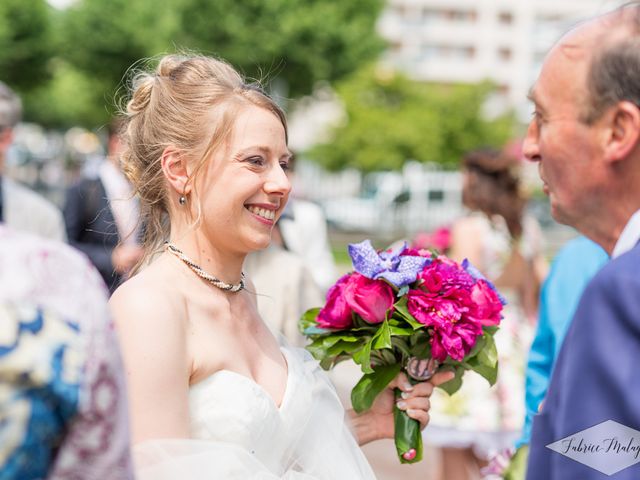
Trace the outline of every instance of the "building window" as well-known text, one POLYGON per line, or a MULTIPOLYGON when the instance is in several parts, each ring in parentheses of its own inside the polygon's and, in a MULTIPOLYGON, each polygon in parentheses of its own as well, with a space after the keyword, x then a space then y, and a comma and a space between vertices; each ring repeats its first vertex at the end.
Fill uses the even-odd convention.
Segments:
POLYGON ((513 14, 510 12, 503 11, 498 14, 498 19, 499 23, 505 25, 509 25, 513 23, 513 14))
POLYGON ((506 62, 510 61, 512 57, 512 51, 510 48, 506 47, 502 47, 498 49, 498 57, 501 61, 506 62))
POLYGON ((426 44, 422 46, 421 52, 423 60, 462 60, 466 61, 472 59, 476 53, 476 48, 472 46, 437 45, 432 45, 426 44))

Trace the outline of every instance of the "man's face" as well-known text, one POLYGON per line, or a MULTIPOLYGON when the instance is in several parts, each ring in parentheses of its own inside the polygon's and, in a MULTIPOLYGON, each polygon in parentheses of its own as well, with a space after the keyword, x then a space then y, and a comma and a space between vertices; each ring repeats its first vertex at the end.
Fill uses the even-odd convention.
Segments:
POLYGON ((524 145, 524 154, 529 160, 538 162, 540 176, 544 183, 544 191, 550 198, 552 216, 559 222, 577 227, 598 201, 598 193, 604 173, 601 150, 599 140, 603 135, 597 122, 590 126, 581 121, 581 115, 587 105, 586 77, 588 69, 588 32, 578 32, 571 35, 552 50, 544 64, 540 76, 532 89, 530 97, 535 106, 534 116, 529 125, 524 145))

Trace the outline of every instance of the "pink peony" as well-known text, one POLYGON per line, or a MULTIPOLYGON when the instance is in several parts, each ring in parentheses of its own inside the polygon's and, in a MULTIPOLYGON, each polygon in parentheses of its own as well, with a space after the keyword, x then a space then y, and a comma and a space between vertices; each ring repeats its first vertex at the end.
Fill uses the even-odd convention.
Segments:
POLYGON ((487 281, 483 280, 478 280, 471 292, 471 299, 473 303, 470 316, 480 323, 485 326, 494 325, 498 325, 502 317, 501 313, 503 306, 495 290, 491 287, 487 281))
POLYGON ((316 320, 319 327, 323 328, 342 329, 348 328, 352 326, 352 310, 347 303, 344 293, 346 286, 350 279, 351 275, 347 274, 342 277, 331 287, 327 293, 325 306, 319 312, 316 320))
POLYGON ((478 286, 474 278, 456 263, 439 258, 423 269, 419 277, 421 281, 418 288, 409 291, 407 295, 409 312, 417 321, 432 329, 431 345, 433 357, 442 362, 449 356, 455 360, 462 361, 475 345, 478 336, 483 334, 482 326, 490 324, 476 316, 486 314, 493 319, 493 298, 485 289, 490 289, 489 284, 478 286))
POLYGON ((344 296, 349 307, 369 323, 375 324, 383 322, 387 317, 387 312, 393 309, 395 298, 393 289, 385 282, 381 280, 373 280, 354 272, 345 288, 344 292, 344 296))

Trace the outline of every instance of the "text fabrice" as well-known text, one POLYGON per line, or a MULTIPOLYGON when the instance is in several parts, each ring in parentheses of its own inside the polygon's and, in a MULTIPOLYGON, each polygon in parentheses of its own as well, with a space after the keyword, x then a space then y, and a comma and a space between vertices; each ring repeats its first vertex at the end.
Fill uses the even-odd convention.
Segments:
POLYGON ((618 441, 617 437, 605 439, 599 443, 593 443, 587 442, 582 438, 576 441, 576 437, 571 437, 562 442, 565 454, 570 451, 581 453, 628 453, 630 452, 635 453, 636 460, 640 454, 640 444, 637 443, 633 437, 629 439, 628 443, 624 444, 618 441))

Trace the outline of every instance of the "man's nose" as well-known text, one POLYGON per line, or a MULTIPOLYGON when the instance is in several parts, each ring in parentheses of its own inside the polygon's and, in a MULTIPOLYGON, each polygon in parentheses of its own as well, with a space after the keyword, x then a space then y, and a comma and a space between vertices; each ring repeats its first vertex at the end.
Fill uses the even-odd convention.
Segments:
POLYGON ((527 160, 532 161, 540 161, 540 155, 538 143, 538 129, 536 125, 535 121, 531 121, 528 127, 527 132, 523 144, 523 154, 527 160))

